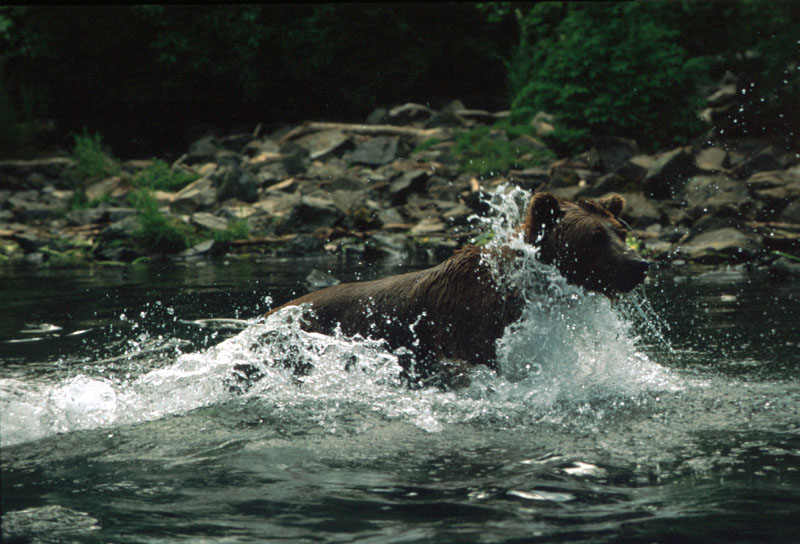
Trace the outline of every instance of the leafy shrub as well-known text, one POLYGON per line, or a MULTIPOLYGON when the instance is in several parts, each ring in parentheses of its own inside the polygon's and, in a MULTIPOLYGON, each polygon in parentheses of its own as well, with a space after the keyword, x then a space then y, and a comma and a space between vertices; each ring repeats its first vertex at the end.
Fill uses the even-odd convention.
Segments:
POLYGON ((547 2, 534 5, 520 21, 522 34, 520 46, 510 64, 510 78, 513 96, 512 107, 518 116, 544 111, 557 115, 561 129, 550 136, 551 143, 561 154, 585 148, 592 136, 619 135, 635 139, 645 148, 653 149, 681 141, 699 132, 702 126, 695 114, 701 105, 695 90, 706 65, 699 59, 691 58, 678 41, 681 29, 665 23, 664 11, 676 7, 657 2, 605 3, 571 3, 547 2))
POLYGON ((189 227, 176 218, 169 218, 160 211, 157 202, 149 189, 138 189, 129 194, 129 201, 133 207, 137 209, 140 227, 132 233, 132 237, 145 250, 150 253, 177 253, 189 247, 194 240, 193 232, 189 227))
POLYGON ((457 137, 452 152, 459 164, 462 171, 476 173, 480 175, 489 175, 506 173, 513 168, 523 168, 543 164, 552 159, 552 155, 548 150, 531 145, 522 145, 515 139, 508 139, 531 134, 532 129, 528 126, 508 125, 497 124, 493 127, 482 126, 474 128, 464 132, 457 137))
POLYGON ((73 135, 75 144, 72 155, 75 162, 75 175, 78 180, 82 180, 86 178, 101 178, 113 175, 119 172, 119 167, 113 159, 105 154, 102 148, 102 139, 99 133, 90 134, 84 129, 83 135, 73 135))
POLYGON ((182 188, 198 178, 198 175, 177 169, 173 170, 167 163, 159 159, 154 159, 152 164, 139 172, 133 178, 133 182, 134 186, 153 190, 174 191, 178 190, 182 188))

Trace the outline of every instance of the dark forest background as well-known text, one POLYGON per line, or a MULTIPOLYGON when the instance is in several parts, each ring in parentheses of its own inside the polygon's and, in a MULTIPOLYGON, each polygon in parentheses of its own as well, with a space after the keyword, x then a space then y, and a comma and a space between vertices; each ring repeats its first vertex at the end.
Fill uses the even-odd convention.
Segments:
POLYGON ((737 2, 509 3, 456 4, 149 6, 8 6, 0 8, 0 152, 3 157, 32 155, 68 145, 72 134, 98 131, 119 156, 168 155, 212 129, 220 132, 253 129, 259 122, 268 128, 308 120, 362 121, 377 107, 416 101, 437 108, 456 98, 472 109, 511 110, 510 123, 525 127, 538 111, 549 112, 559 121, 548 143, 561 155, 583 147, 604 134, 634 138, 645 150, 685 142, 709 129, 697 118, 711 87, 728 74, 742 98, 725 119, 727 134, 766 137, 796 145, 800 106, 800 1, 741 1, 737 2))

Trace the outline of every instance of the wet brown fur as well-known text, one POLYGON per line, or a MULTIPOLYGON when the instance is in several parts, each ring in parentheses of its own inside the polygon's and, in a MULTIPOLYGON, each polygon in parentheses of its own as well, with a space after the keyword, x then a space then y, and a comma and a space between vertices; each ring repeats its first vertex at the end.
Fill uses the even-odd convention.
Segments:
MULTIPOLYGON (((502 336, 506 326, 520 318, 522 309, 519 294, 512 289, 497 285, 487 265, 481 259, 482 253, 489 250, 473 245, 466 245, 437 267, 366 282, 339 284, 295 299, 268 313, 272 314, 287 306, 310 304, 303 329, 332 335, 338 326, 346 336, 360 335, 385 340, 391 350, 403 347, 410 349, 417 366, 414 370, 423 377, 435 373, 442 360, 462 362, 469 366, 483 364, 495 369, 495 341, 502 336)), ((571 203, 546 193, 537 193, 531 200, 523 224, 519 227, 526 243, 540 246, 540 260, 554 264, 571 283, 608 294, 629 290, 643 281, 646 264, 624 244, 624 228, 617 218, 625 201, 616 196, 600 201, 581 200, 571 203)), ((500 263, 500 275, 505 267, 514 264, 509 249, 501 249, 495 260, 500 263)))

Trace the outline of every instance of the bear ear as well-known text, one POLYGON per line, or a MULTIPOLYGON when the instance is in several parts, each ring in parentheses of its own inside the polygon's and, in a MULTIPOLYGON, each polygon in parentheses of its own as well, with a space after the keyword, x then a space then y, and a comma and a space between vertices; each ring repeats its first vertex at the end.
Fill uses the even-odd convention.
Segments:
POLYGON ((596 201, 599 205, 610 213, 615 217, 619 216, 623 209, 625 204, 625 201, 623 197, 619 195, 612 195, 596 201))
POLYGON ((524 238, 525 242, 532 245, 536 243, 542 234, 556 224, 563 214, 560 204, 558 199, 549 193, 539 192, 534 195, 531 199, 526 216, 524 238))

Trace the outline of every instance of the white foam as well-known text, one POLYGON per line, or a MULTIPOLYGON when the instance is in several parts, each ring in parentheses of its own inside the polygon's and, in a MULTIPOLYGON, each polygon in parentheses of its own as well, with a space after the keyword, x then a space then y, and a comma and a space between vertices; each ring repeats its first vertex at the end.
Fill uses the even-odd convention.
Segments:
MULTIPOLYGON (((486 224, 495 231, 494 245, 510 240, 520 256, 508 280, 522 288, 526 302, 521 320, 508 328, 498 343, 500 376, 484 368, 475 369, 469 388, 445 392, 435 389, 411 390, 399 379, 400 367, 397 355, 386 351, 380 341, 303 332, 300 326, 300 310, 292 307, 261 321, 251 321, 242 332, 203 352, 179 355, 165 361, 159 353, 160 368, 110 379, 79 375, 54 383, 0 379, 1 441, 2 446, 34 440, 57 433, 137 423, 183 413, 205 406, 239 400, 264 402, 278 410, 289 410, 297 420, 304 418, 333 429, 344 415, 356 412, 365 416, 404 421, 430 432, 437 432, 449 425, 500 419, 523 424, 553 415, 557 406, 624 398, 680 387, 680 380, 646 356, 633 330, 631 318, 604 298, 566 284, 553 267, 544 266, 535 259, 535 251, 513 234, 530 195, 519 189, 501 188, 489 200, 495 215, 486 224), (252 365, 262 377, 248 384, 239 384, 232 378, 235 365, 252 365), (231 390, 230 385, 243 386, 244 392, 231 390)), ((131 348, 129 359, 141 365, 141 341, 131 348)))

